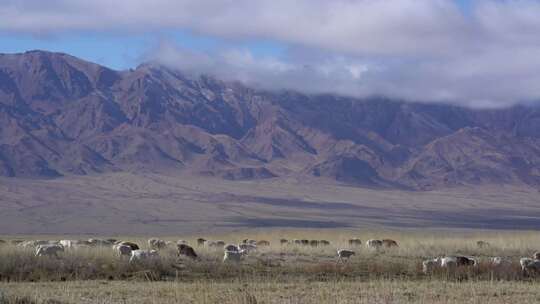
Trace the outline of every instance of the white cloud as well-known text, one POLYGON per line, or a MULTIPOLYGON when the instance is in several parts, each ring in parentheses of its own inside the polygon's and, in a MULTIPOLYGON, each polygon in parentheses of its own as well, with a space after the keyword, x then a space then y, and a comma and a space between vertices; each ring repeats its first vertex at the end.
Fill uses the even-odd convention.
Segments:
POLYGON ((262 39, 280 42, 290 48, 286 55, 277 58, 256 56, 245 50, 215 50, 209 53, 196 53, 171 44, 162 44, 151 58, 194 72, 212 73, 218 76, 268 88, 286 88, 315 93, 330 92, 357 96, 382 95, 398 98, 425 101, 444 101, 473 106, 503 106, 515 103, 540 99, 540 38, 540 2, 533 0, 475 0, 470 11, 464 14, 452 0, 257 0, 146 0, 96 0, 92 1, 74 0, 4 0, 0 9, 0 31, 24 34, 57 34, 81 31, 149 32, 179 29, 232 41, 262 39))

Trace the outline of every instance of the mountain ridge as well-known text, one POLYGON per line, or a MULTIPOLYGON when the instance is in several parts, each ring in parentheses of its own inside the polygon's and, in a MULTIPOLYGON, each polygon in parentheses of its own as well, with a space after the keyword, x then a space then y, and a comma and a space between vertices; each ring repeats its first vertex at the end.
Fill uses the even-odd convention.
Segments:
POLYGON ((537 106, 518 106, 502 109, 470 109, 451 105, 414 103, 380 98, 354 98, 329 95, 310 95, 286 91, 269 92, 250 88, 238 83, 222 81, 209 76, 188 76, 179 71, 156 64, 143 64, 132 70, 116 71, 66 54, 41 51, 31 51, 21 54, 0 54, 0 176, 31 178, 52 178, 64 175, 80 175, 119 171, 172 172, 215 176, 235 180, 310 175, 364 187, 401 188, 422 190, 472 184, 527 184, 535 187, 540 185, 540 113, 537 106))

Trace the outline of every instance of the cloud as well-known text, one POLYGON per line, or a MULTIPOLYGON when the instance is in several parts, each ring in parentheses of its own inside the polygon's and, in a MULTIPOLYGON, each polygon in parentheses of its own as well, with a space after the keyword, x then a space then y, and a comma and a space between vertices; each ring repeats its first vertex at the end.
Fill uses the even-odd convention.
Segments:
POLYGON ((62 0, 4 0, 0 10, 0 32, 36 35, 91 31, 143 33, 176 30, 187 30, 199 35, 216 37, 229 41, 227 48, 218 48, 205 53, 187 49, 172 43, 162 43, 149 58, 195 73, 215 74, 219 77, 243 81, 249 84, 271 89, 287 88, 313 93, 336 93, 355 96, 383 95, 396 98, 418 101, 450 102, 468 106, 497 107, 540 99, 540 41, 537 34, 540 30, 540 2, 532 0, 480 0, 472 2, 471 8, 465 12, 453 1, 449 0, 296 0, 185 0, 181 1, 163 0, 96 0, 92 1, 62 0), (256 55, 245 49, 229 48, 238 41, 271 40, 286 46, 286 53, 276 57, 256 55))

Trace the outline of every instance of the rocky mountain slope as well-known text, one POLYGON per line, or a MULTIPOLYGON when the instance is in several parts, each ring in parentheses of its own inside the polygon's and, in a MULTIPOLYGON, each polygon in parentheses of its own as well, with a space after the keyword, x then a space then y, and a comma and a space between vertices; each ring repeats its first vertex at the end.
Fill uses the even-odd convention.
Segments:
POLYGON ((290 92, 266 92, 205 76, 195 77, 156 64, 144 64, 130 71, 115 71, 65 54, 31 50, 23 54, 0 54, 0 176, 42 178, 119 171, 145 171, 218 176, 235 180, 309 175, 361 186, 415 189, 428 189, 466 184, 517 184, 540 185, 540 108, 520 106, 494 110, 475 110, 451 106, 408 103, 381 98, 357 99, 329 95, 313 96, 290 92))

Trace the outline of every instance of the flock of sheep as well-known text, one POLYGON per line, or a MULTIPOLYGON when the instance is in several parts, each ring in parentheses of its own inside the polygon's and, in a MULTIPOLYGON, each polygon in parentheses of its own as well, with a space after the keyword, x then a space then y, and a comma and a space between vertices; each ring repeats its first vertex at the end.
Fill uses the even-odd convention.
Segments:
MULTIPOLYGON (((15 245, 26 248, 35 248, 35 256, 50 256, 59 258, 59 253, 72 249, 98 247, 110 247, 118 257, 129 258, 130 263, 151 259, 159 257, 159 251, 166 249, 174 249, 177 255, 186 257, 195 260, 199 258, 195 249, 184 240, 180 240, 175 243, 170 241, 153 238, 148 240, 148 250, 141 249, 139 245, 133 242, 110 239, 69 240, 51 241, 12 241, 15 245)), ((270 246, 270 242, 265 240, 257 240, 246 239, 237 244, 228 244, 219 240, 215 241, 198 238, 196 246, 223 250, 223 262, 240 262, 243 258, 259 248, 270 246)), ((478 263, 476 258, 458 255, 456 256, 444 256, 422 261, 422 268, 424 273, 429 274, 438 268, 443 269, 451 269, 457 267, 476 267, 478 263)), ((527 274, 540 274, 540 252, 536 252, 532 257, 521 258, 519 262, 523 272, 527 274)), ((314 247, 329 246, 331 242, 324 240, 293 240, 281 239, 279 243, 283 246, 309 246, 314 247)), ((377 240, 373 239, 367 241, 365 245, 369 250, 379 250, 383 248, 389 248, 398 247, 398 243, 390 239, 377 240)), ((492 257, 489 261, 490 265, 497 268, 511 267, 512 263, 509 259, 498 257, 492 257)), ((337 249, 337 262, 343 262, 355 255, 355 251, 350 249, 337 249)), ((347 240, 350 248, 362 246, 362 241, 356 238, 347 240)), ((490 246, 487 242, 478 241, 477 246, 481 248, 490 246)), ((0 239, 0 244, 7 242, 0 239)))

